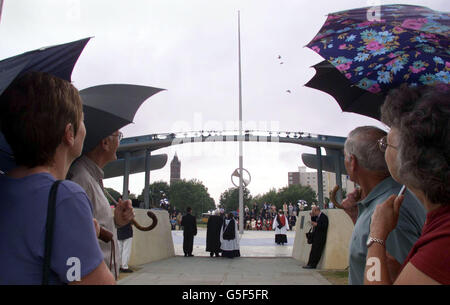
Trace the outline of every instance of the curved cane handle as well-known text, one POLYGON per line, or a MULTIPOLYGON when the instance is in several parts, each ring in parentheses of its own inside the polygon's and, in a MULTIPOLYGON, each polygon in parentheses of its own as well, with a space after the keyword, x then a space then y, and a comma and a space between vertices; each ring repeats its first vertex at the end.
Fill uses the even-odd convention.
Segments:
MULTIPOLYGON (((136 228, 142 231, 149 231, 155 228, 158 222, 157 219, 156 215, 153 212, 149 211, 148 210, 147 214, 153 221, 151 225, 147 227, 144 227, 142 226, 133 218, 131 222, 136 228)), ((104 193, 117 205, 118 204, 117 202, 111 194, 105 189, 103 189, 104 193)), ((100 234, 102 233, 101 231, 100 234)))
POLYGON ((158 222, 156 215, 153 212, 149 211, 148 210, 147 214, 152 220, 152 224, 146 227, 141 226, 133 217, 132 223, 136 228, 142 231, 149 231, 155 228, 158 222))
POLYGON ((339 189, 339 187, 337 184, 333 189, 330 194, 330 200, 336 207, 340 209, 344 209, 344 207, 339 203, 338 202, 336 198, 336 194, 339 189))

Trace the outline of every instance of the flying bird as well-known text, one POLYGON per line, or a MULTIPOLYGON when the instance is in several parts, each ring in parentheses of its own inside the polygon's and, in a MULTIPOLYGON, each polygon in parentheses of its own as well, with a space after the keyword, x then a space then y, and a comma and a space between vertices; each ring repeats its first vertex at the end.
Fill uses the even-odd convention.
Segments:
POLYGON ((291 93, 291 91, 290 90, 286 90, 287 93, 291 93))
POLYGON ((281 59, 281 57, 282 56, 278 55, 278 59, 281 59))

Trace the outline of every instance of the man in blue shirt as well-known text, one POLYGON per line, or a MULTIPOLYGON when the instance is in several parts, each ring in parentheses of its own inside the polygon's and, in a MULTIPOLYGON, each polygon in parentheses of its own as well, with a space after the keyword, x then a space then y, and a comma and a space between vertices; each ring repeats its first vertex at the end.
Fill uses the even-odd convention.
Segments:
MULTIPOLYGON (((398 193, 401 187, 390 175, 384 158, 384 154, 378 147, 377 141, 387 135, 384 131, 378 128, 370 126, 363 126, 351 131, 345 143, 344 151, 345 155, 345 166, 351 181, 357 183, 360 187, 347 196, 340 207, 349 215, 355 225, 350 242, 349 257, 349 285, 362 285, 364 281, 364 275, 367 251, 367 242, 369 235, 371 218, 376 206, 384 202, 390 195, 398 193)), ((391 261, 391 277, 395 278, 398 270, 415 242, 419 237, 426 217, 426 213, 422 205, 408 190, 401 208, 397 227, 391 232, 386 242, 386 249, 391 261)))

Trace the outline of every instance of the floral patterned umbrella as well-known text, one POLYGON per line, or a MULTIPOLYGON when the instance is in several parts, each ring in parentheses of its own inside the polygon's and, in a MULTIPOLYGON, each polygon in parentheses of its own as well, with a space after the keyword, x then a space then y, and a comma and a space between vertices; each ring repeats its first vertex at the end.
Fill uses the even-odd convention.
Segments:
POLYGON ((436 11, 424 7, 408 5, 384 5, 377 7, 380 13, 376 19, 370 13, 371 8, 367 7, 334 13, 330 14, 320 31, 307 46, 319 54, 334 66, 353 84, 362 89, 375 93, 386 93, 389 89, 394 88, 405 82, 413 86, 427 85, 440 82, 449 84, 450 58, 449 39, 450 29, 450 14, 436 11))
POLYGON ((380 105, 384 102, 385 96, 384 92, 376 93, 372 93, 351 84, 349 80, 334 66, 325 60, 313 66, 316 71, 314 76, 305 86, 319 90, 327 93, 334 97, 340 107, 343 111, 356 113, 371 117, 380 120, 380 105))

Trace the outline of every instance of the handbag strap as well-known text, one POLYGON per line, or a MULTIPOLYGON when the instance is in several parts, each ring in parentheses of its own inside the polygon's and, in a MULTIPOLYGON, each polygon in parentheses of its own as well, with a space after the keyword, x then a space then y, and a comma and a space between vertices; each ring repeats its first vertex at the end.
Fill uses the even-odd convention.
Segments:
POLYGON ((49 285, 50 267, 51 257, 53 236, 55 216, 56 212, 56 195, 58 186, 63 180, 56 180, 53 184, 50 190, 48 202, 47 217, 46 221, 45 234, 44 262, 43 267, 43 272, 42 285, 49 285))

